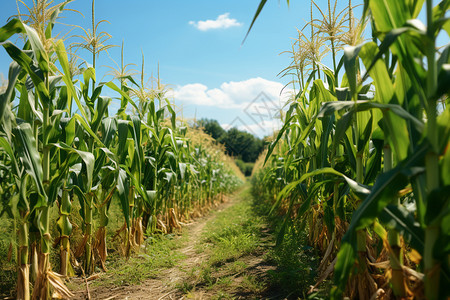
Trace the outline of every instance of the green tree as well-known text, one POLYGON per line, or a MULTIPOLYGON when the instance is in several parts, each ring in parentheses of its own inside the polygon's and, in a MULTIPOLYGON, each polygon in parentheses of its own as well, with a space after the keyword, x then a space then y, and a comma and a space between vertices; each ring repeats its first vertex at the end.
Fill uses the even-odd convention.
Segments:
POLYGON ((203 128, 204 131, 218 141, 225 135, 226 135, 226 131, 222 128, 218 121, 211 119, 202 118, 202 119, 198 121, 198 126, 203 128))
POLYGON ((227 131, 223 129, 217 120, 203 118, 198 121, 198 127, 200 127, 218 142, 222 144, 226 147, 227 154, 240 159, 244 162, 255 162, 259 155, 263 149, 263 141, 249 133, 240 130, 236 128, 232 128, 227 131))
POLYGON ((245 162, 252 162, 256 161, 256 160, 263 149, 263 144, 261 140, 255 137, 251 134, 243 131, 241 131, 236 128, 232 128, 228 130, 226 135, 222 137, 219 141, 225 145, 227 153, 232 156, 237 157, 241 159, 245 162))

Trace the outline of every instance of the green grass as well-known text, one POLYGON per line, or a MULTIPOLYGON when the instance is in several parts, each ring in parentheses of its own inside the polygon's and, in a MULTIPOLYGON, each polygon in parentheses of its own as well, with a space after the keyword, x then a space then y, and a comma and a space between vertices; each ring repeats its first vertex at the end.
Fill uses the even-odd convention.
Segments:
POLYGON ((181 246, 183 238, 179 239, 171 235, 156 235, 145 240, 144 244, 145 248, 139 254, 131 256, 125 264, 123 258, 116 254, 108 258, 106 265, 108 272, 98 279, 93 282, 93 286, 115 285, 114 286, 139 284, 148 279, 153 278, 157 278, 161 270, 173 267, 179 260, 183 259, 184 256, 175 250, 181 246))
POLYGON ((208 245, 207 249, 211 252, 208 263, 213 266, 219 266, 227 262, 231 262, 244 255, 249 254, 258 247, 260 238, 260 231, 264 220, 256 214, 252 207, 248 189, 241 194, 242 199, 232 206, 222 211, 216 213, 214 220, 208 223, 205 228, 203 236, 203 241, 200 246, 203 248, 204 244, 208 245))
POLYGON ((226 291, 237 287, 230 287, 235 285, 235 276, 243 273, 244 278, 239 285, 239 289, 251 292, 261 289, 256 279, 244 274, 248 265, 240 259, 245 257, 254 253, 260 248, 261 234, 261 229, 264 225, 264 219, 258 216, 254 210, 252 205, 251 196, 248 189, 242 191, 233 205, 215 213, 214 218, 206 224, 202 235, 202 239, 197 246, 197 252, 203 252, 207 254, 208 258, 201 264, 192 268, 188 273, 188 278, 179 284, 178 288, 187 295, 199 288, 203 288, 215 294, 214 299, 230 299, 234 298, 226 291))

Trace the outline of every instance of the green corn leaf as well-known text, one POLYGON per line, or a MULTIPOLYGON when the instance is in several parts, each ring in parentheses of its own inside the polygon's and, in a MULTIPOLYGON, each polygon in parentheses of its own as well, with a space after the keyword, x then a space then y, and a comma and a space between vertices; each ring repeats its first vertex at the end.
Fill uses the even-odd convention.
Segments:
MULTIPOLYGON (((357 93, 357 58, 362 47, 362 45, 360 45, 356 47, 352 46, 349 46, 344 48, 344 65, 346 72, 346 74, 349 84, 352 95, 356 95, 357 93)), ((357 99, 352 99, 355 100, 357 99)))
POLYGON ((437 129, 439 138, 438 147, 439 153, 442 154, 449 151, 450 145, 450 128, 448 120, 449 120, 450 116, 450 107, 447 105, 445 110, 438 116, 437 121, 437 129))
POLYGON ((293 190, 300 184, 307 179, 318 175, 327 174, 336 175, 343 178, 354 192, 359 197, 363 199, 367 197, 371 192, 368 187, 361 184, 353 180, 341 173, 332 168, 321 168, 305 174, 301 176, 299 180, 292 182, 284 187, 282 191, 278 194, 277 198, 277 202, 280 201, 290 195, 293 190))
MULTIPOLYGON (((382 32, 387 33, 393 30, 394 36, 397 30, 403 26, 409 25, 413 31, 408 31, 406 34, 398 35, 395 41, 390 47, 392 54, 396 56, 401 64, 406 70, 412 81, 412 86, 415 92, 420 98, 422 104, 426 109, 426 89, 425 85, 426 81, 426 71, 421 64, 416 62, 415 57, 419 57, 423 54, 420 53, 423 44, 423 40, 418 47, 408 39, 417 36, 417 32, 412 32, 418 28, 412 23, 407 24, 407 20, 412 20, 411 13, 405 5, 404 1, 391 1, 387 2, 382 0, 375 0, 370 2, 370 6, 376 29, 382 32)), ((366 67, 369 65, 373 58, 373 56, 368 58, 369 62, 365 62, 366 67)))
POLYGON ((71 118, 67 123, 66 122, 64 127, 63 125, 63 130, 65 134, 65 140, 64 142, 69 145, 71 145, 73 142, 75 138, 76 126, 76 120, 75 118, 71 118))
POLYGON ((334 138, 332 142, 333 143, 333 147, 332 151, 335 152, 340 143, 341 140, 345 137, 345 133, 352 123, 353 118, 354 110, 350 110, 344 114, 337 122, 336 125, 334 138))
POLYGON ((355 173, 356 171, 356 149, 354 146, 354 144, 351 130, 348 130, 344 136, 344 147, 345 151, 344 152, 348 159, 351 168, 355 173))
POLYGON ((185 163, 181 163, 180 161, 179 165, 180 175, 182 180, 184 180, 186 172, 187 166, 187 164, 185 163))
POLYGON ((143 152, 141 141, 141 120, 136 116, 132 116, 131 118, 132 122, 131 123, 132 125, 130 129, 131 129, 132 138, 134 143, 134 150, 136 154, 136 159, 135 168, 136 178, 140 185, 141 179, 141 168, 144 157, 143 152))
POLYGON ((256 11, 252 21, 246 34, 242 43, 242 44, 244 43, 252 28, 255 22, 265 5, 267 1, 268 0, 261 0, 256 11))
POLYGON ((378 51, 375 56, 370 57, 372 60, 370 64, 365 64, 366 66, 366 71, 362 78, 362 82, 366 81, 368 79, 369 75, 370 72, 375 65, 389 50, 391 45, 396 41, 399 36, 411 29, 412 28, 405 27, 401 28, 394 29, 386 34, 386 35, 381 43, 378 47, 378 51))
POLYGON ((438 78, 438 85, 436 93, 434 96, 435 99, 438 99, 445 96, 445 95, 449 93, 450 79, 450 63, 448 64, 443 64, 441 70, 439 71, 438 78))
POLYGON ((92 130, 96 133, 99 129, 102 121, 108 114, 108 107, 111 102, 111 98, 110 97, 102 96, 98 96, 97 101, 97 106, 95 110, 94 116, 92 120, 91 125, 92 130))
POLYGON ((409 178, 423 172, 424 159, 425 155, 429 149, 429 145, 425 143, 411 155, 390 171, 384 173, 379 175, 370 193, 363 201, 355 212, 353 213, 351 223, 348 229, 347 233, 351 232, 355 232, 372 224, 374 219, 380 214, 382 210, 396 198, 398 192, 408 184, 409 178))
POLYGON ((23 23, 17 19, 13 19, 0 29, 0 43, 4 42, 13 35, 17 33, 24 33, 27 37, 32 49, 37 63, 39 67, 42 71, 47 73, 50 70, 48 65, 49 61, 47 53, 37 33, 34 29, 23 23))
POLYGON ((0 28, 0 43, 3 43, 13 35, 17 33, 23 33, 24 31, 23 25, 21 21, 17 19, 12 19, 12 20, 7 23, 7 24, 0 28))
POLYGON ((43 172, 42 167, 41 160, 33 134, 31 127, 28 123, 24 123, 12 129, 13 131, 17 152, 25 168, 26 173, 32 177, 35 184, 38 192, 44 200, 45 202, 39 202, 37 205, 38 207, 44 205, 46 201, 46 195, 45 190, 43 184, 43 172))
MULTIPOLYGON (((436 243, 433 250, 433 256, 437 259, 441 261, 445 261, 450 253, 450 214, 447 209, 447 214, 442 218, 440 226, 441 230, 441 234, 439 239, 436 243)), ((450 277, 450 270, 444 267, 442 271, 442 275, 448 280, 450 277)))
POLYGON ((129 204, 128 195, 130 187, 126 171, 120 168, 118 173, 117 180, 117 184, 116 185, 118 197, 120 201, 125 220, 126 222, 127 228, 130 228, 130 219, 129 204))
MULTIPOLYGON (((61 159, 59 160, 65 159, 58 164, 58 168, 56 170, 52 170, 51 175, 49 186, 47 192, 48 199, 48 203, 51 205, 57 200, 58 194, 61 190, 71 166, 74 166, 77 162, 77 157, 75 157, 74 153, 63 153, 66 154, 63 158, 63 155, 60 155, 61 159)), ((48 145, 50 147, 52 146, 48 145)))
POLYGON ((91 128, 85 120, 80 115, 76 114, 72 117, 75 118, 84 130, 89 133, 90 137, 91 137, 98 143, 100 147, 104 147, 103 143, 102 142, 98 137, 92 130, 91 128))
POLYGON ((379 217, 381 222, 385 224, 388 228, 393 229, 400 233, 407 242, 415 249, 420 253, 423 253, 424 245, 424 231, 418 222, 415 221, 413 213, 409 212, 402 206, 390 204, 383 209, 379 217))
MULTIPOLYGON (((437 22, 439 19, 443 18, 450 7, 450 2, 446 0, 441 0, 438 5, 437 5, 433 8, 432 15, 433 22, 437 22)), ((423 3, 423 0, 422 1, 423 3)))
POLYGON ((317 194, 322 187, 323 184, 331 183, 337 181, 333 179, 334 180, 327 180, 315 182, 313 184, 310 188, 308 193, 306 193, 306 195, 305 199, 300 206, 297 212, 296 220, 297 220, 301 219, 303 215, 307 212, 310 207, 313 200, 317 195, 317 194))
POLYGON ((107 117, 109 118, 104 118, 102 121, 102 139, 103 144, 107 147, 109 147, 113 141, 114 136, 116 135, 117 129, 117 119, 112 117, 107 117))
POLYGON ((361 111, 356 114, 356 115, 358 127, 357 129, 358 131, 357 150, 358 153, 362 153, 366 147, 370 138, 371 138, 372 130, 373 117, 372 116, 371 111, 361 111))
POLYGON ((366 67, 368 67, 368 71, 367 71, 374 80, 375 84, 376 92, 376 99, 378 99, 380 103, 388 103, 397 104, 395 99, 393 99, 395 94, 392 82, 385 64, 379 60, 372 61, 372 58, 382 52, 378 50, 377 46, 374 42, 370 42, 365 44, 361 47, 360 56, 366 67))
POLYGON ((72 203, 70 200, 69 190, 67 186, 64 186, 63 191, 62 199, 59 211, 60 211, 60 213, 64 215, 69 216, 72 208, 72 203))
POLYGON ((444 153, 441 163, 441 177, 444 185, 450 185, 450 142, 448 142, 447 145, 446 150, 444 153))
POLYGON ((279 140, 280 140, 284 133, 290 125, 291 121, 293 120, 295 116, 293 116, 286 120, 283 126, 280 130, 277 135, 277 138, 269 145, 267 154, 264 161, 264 166, 267 162, 267 161, 271 155, 277 144, 279 140))
POLYGON ((19 195, 17 203, 17 210, 22 211, 26 212, 30 211, 30 192, 30 188, 29 181, 30 175, 26 173, 23 173, 21 178, 16 183, 19 188, 19 195))
POLYGON ((44 76, 41 69, 37 68, 33 61, 26 53, 21 50, 16 46, 10 42, 4 42, 2 45, 8 53, 10 57, 20 65, 24 69, 25 69, 30 76, 36 88, 36 91, 39 95, 39 99, 44 103, 48 104, 49 100, 49 92, 44 81, 44 76))
POLYGON ((130 171, 127 167, 126 172, 130 181, 130 185, 134 187, 134 188, 142 198, 144 201, 144 203, 148 204, 149 202, 148 195, 146 191, 147 190, 144 190, 142 185, 131 171, 130 171))
POLYGON ((11 146, 11 145, 4 137, 0 136, 0 146, 8 155, 14 167, 14 173, 18 176, 20 175, 19 168, 15 157, 14 152, 11 146))
POLYGON ((59 143, 49 144, 49 146, 58 148, 65 151, 69 153, 73 153, 77 155, 82 159, 84 164, 86 168, 87 186, 89 191, 91 189, 93 180, 93 173, 95 162, 95 158, 93 154, 89 152, 78 150, 62 142, 59 143))
POLYGON ((128 150, 126 145, 128 136, 128 130, 129 132, 128 125, 129 121, 123 120, 119 120, 118 125, 118 142, 117 153, 116 153, 119 158, 119 163, 124 163, 126 155, 128 154, 128 150))
POLYGON ((155 200, 157 195, 157 191, 153 190, 148 190, 146 191, 149 199, 153 201, 155 200))
POLYGON ((0 94, 0 124, 2 124, 3 118, 4 113, 8 105, 10 105, 11 99, 13 94, 15 85, 18 77, 21 71, 21 67, 15 62, 11 62, 9 69, 8 78, 8 84, 5 90, 1 93, 0 94))
POLYGON ((437 69, 440 70, 443 66, 445 64, 450 64, 450 45, 448 45, 444 47, 440 55, 439 56, 437 63, 437 69))
MULTIPOLYGON (((291 223, 291 219, 289 214, 286 213, 286 214, 284 217, 281 228, 280 227, 279 231, 276 236, 276 240, 275 247, 276 247, 280 246, 283 242, 287 226, 291 223)), ((289 212, 291 211, 289 210, 288 210, 289 212)), ((290 207, 291 209, 291 206, 290 207)))
POLYGON ((66 85, 68 94, 67 96, 68 98, 67 106, 68 108, 69 116, 71 115, 72 105, 72 98, 75 99, 78 109, 85 120, 89 120, 83 106, 78 96, 78 94, 73 84, 71 76, 69 64, 67 54, 62 40, 59 40, 56 44, 56 53, 58 57, 59 62, 63 70, 63 80, 66 85))
POLYGON ((36 111, 34 107, 32 107, 31 103, 34 103, 35 100, 29 98, 33 98, 32 93, 28 91, 26 84, 25 84, 18 88, 20 91, 19 106, 17 114, 17 117, 24 120, 28 123, 32 123, 33 118, 37 117, 41 123, 43 121, 42 118, 43 117, 41 112, 36 111))
MULTIPOLYGON (((348 242, 343 242, 340 247, 338 252, 337 259, 334 270, 334 277, 333 281, 338 286, 333 287, 331 291, 331 299, 342 299, 342 293, 345 288, 346 283, 349 276, 351 272, 354 267, 356 257, 356 253, 352 245, 348 242)), ((354 239, 348 239, 352 241, 356 241, 356 236, 352 235, 354 239)))
POLYGON ((406 20, 411 19, 411 15, 409 10, 406 6, 405 1, 392 1, 376 0, 372 0, 369 5, 371 12, 375 22, 375 26, 377 31, 384 32, 388 32, 394 28, 398 28, 402 26, 406 23, 406 20))
POLYGON ((172 128, 175 129, 176 127, 176 114, 172 107, 171 103, 170 102, 168 99, 164 99, 166 100, 166 107, 169 111, 171 115, 171 120, 172 128))
POLYGON ((328 157, 328 148, 329 138, 333 129, 334 121, 335 117, 336 116, 332 115, 330 117, 326 117, 321 120, 324 130, 321 135, 321 140, 319 145, 318 154, 319 152, 320 166, 322 168, 330 165, 329 164, 327 157, 328 157))
POLYGON ((371 155, 366 165, 367 170, 364 179, 364 184, 369 184, 373 182, 376 178, 380 172, 381 168, 382 159, 383 151, 384 141, 380 139, 372 139, 372 141, 374 148, 373 150, 375 153, 371 155))
POLYGON ((67 217, 63 215, 61 217, 57 219, 56 223, 60 232, 64 234, 65 235, 70 235, 72 231, 72 225, 68 217, 67 217))
POLYGON ((428 226, 435 226, 439 225, 441 221, 444 217, 450 213, 450 185, 446 185, 448 186, 441 187, 432 191, 428 193, 427 206, 425 216, 425 224, 428 226))
MULTIPOLYGON (((128 94, 123 91, 112 82, 108 82, 106 83, 101 83, 100 85, 104 84, 113 90, 119 93, 125 99, 130 103, 131 103, 134 108, 135 108, 141 119, 143 118, 141 111, 134 101, 130 98, 128 94)), ((125 110, 126 106, 125 104, 125 107, 121 107, 121 110, 125 110)))
POLYGON ((380 103, 373 101, 362 100, 360 101, 346 101, 328 102, 324 103, 318 115, 320 117, 331 114, 336 111, 345 110, 356 107, 356 112, 364 111, 376 108, 381 110, 385 114, 389 112, 393 112, 398 116, 403 119, 411 122, 411 123, 419 132, 423 132, 424 128, 424 123, 411 114, 399 105, 395 104, 386 104, 380 103))
POLYGON ((39 67, 44 73, 48 73, 49 71, 49 58, 45 49, 39 37, 39 36, 35 30, 29 26, 25 24, 23 24, 24 29, 27 35, 28 40, 30 43, 36 60, 39 67))

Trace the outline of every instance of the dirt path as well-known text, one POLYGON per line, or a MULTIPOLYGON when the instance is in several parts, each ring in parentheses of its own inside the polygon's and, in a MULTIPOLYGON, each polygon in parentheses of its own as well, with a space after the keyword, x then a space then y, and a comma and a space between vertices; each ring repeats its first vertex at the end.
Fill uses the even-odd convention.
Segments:
MULTIPOLYGON (((211 289, 207 290, 199 289, 188 293, 188 297, 184 291, 178 287, 184 283, 189 282, 190 271, 200 267, 204 261, 208 259, 206 252, 198 252, 199 245, 202 241, 201 235, 202 235, 205 225, 216 217, 215 211, 219 212, 225 210, 235 204, 236 200, 236 195, 228 201, 219 205, 218 207, 203 217, 198 219, 182 228, 187 231, 188 240, 181 248, 174 250, 183 254, 184 258, 175 265, 174 267, 162 270, 155 279, 147 279, 142 284, 127 286, 111 286, 89 287, 89 290, 91 299, 101 299, 105 300, 114 299, 156 299, 160 300, 167 299, 210 299, 214 293, 211 289)), ((255 276, 259 276, 266 272, 268 267, 263 262, 262 253, 257 254, 242 258, 249 272, 253 272, 255 276)), ((80 290, 75 292, 75 296, 71 299, 87 299, 87 291, 80 286, 80 290)), ((242 269, 233 276, 238 286, 242 280, 242 269)), ((247 299, 246 295, 240 295, 236 298, 247 299)), ((79 279, 79 284, 85 286, 84 282, 79 279)))

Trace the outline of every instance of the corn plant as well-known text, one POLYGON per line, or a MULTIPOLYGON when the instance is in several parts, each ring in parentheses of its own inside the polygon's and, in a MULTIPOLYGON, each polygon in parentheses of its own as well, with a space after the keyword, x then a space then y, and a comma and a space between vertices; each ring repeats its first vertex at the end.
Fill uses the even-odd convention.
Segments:
MULTIPOLYGON (((395 2, 369 0, 364 2, 364 15, 371 20, 373 40, 365 43, 360 33, 367 21, 355 22, 350 3, 348 13, 348 31, 339 38, 343 44, 348 44, 337 67, 334 59, 333 70, 321 65, 326 78, 327 88, 321 79, 314 80, 314 69, 304 78, 309 78, 292 100, 286 115, 285 123, 270 147, 266 159, 268 166, 259 177, 264 188, 271 197, 275 197, 273 211, 283 211, 286 217, 285 224, 309 229, 310 242, 322 251, 323 255, 319 283, 334 270, 334 284, 332 296, 339 299, 344 293, 352 298, 367 299, 375 296, 392 295, 399 298, 424 295, 428 300, 448 297, 445 287, 449 279, 448 252, 442 243, 448 243, 448 234, 445 223, 448 218, 448 150, 450 128, 448 122, 448 44, 439 52, 436 47, 436 38, 439 33, 449 36, 449 32, 445 15, 449 7, 448 1, 442 1, 433 8, 431 1, 395 2), (389 275, 389 288, 383 288, 376 275, 382 269, 389 275), (417 19, 424 3, 427 25, 417 19), (345 69, 341 84, 337 83, 337 74, 341 64, 345 69), (299 218, 307 214, 312 218, 299 218)), ((329 6, 328 19, 315 24, 320 32, 329 33, 328 25, 334 13, 329 6)), ((327 15, 321 11, 322 16, 327 19, 327 15)))
POLYGON ((90 274, 98 263, 106 271, 108 211, 113 199, 118 199, 124 218, 124 255, 131 255, 132 249, 138 250, 145 234, 153 234, 158 227, 171 231, 179 227, 178 217, 189 215, 194 209, 201 209, 200 205, 210 205, 224 192, 236 187, 239 183, 234 174, 218 162, 219 158, 203 150, 194 155, 194 149, 201 147, 201 143, 195 143, 186 135, 187 129, 178 118, 158 79, 158 88, 150 91, 141 78, 140 86, 130 74, 126 74, 122 59, 122 71, 118 77, 120 86, 111 81, 96 82, 96 60, 100 52, 111 48, 106 42, 110 36, 105 32, 97 33, 99 24, 94 21, 94 0, 92 4, 92 31, 85 31, 84 41, 77 45, 92 52, 92 64, 82 68, 75 68, 76 55, 67 52, 63 40, 53 36, 52 31, 58 17, 70 0, 51 7, 51 1, 34 1, 35 7, 28 7, 30 20, 12 19, 0 29, 0 42, 12 60, 6 87, 0 91, 0 192, 9 216, 16 221, 18 234, 17 262, 18 268, 17 299, 48 299, 52 296, 63 297, 71 296, 62 279, 73 275, 80 259, 83 263, 82 274, 90 274), (79 204, 83 236, 80 243, 73 245, 72 232, 75 199, 79 204), (60 259, 59 274, 52 270, 49 258, 52 242, 60 247, 60 259), (100 95, 106 87, 116 94, 121 105, 116 114, 110 115, 111 98, 100 95), (22 48, 6 40, 16 34, 21 34, 24 39, 22 48), (55 222, 60 237, 52 237, 50 227, 55 222), (53 220, 49 212, 57 203, 58 217, 53 220), (35 282, 30 293, 30 281, 35 282), (131 105, 135 113, 129 114, 131 105), (191 202, 197 198, 197 205, 191 202))
MULTIPOLYGON (((77 155, 89 166, 93 164, 93 157, 88 154, 70 147, 60 142, 57 137, 57 131, 62 114, 58 108, 65 108, 67 98, 64 98, 64 92, 60 93, 57 83, 61 80, 61 76, 55 76, 55 67, 49 64, 49 57, 53 52, 47 52, 34 30, 18 20, 12 20, 2 29, 2 41, 16 32, 21 32, 27 35, 29 41, 24 45, 25 50, 31 49, 32 57, 8 41, 3 46, 12 58, 24 71, 19 78, 17 86, 21 92, 21 97, 19 105, 19 115, 25 118, 22 122, 28 122, 33 126, 26 126, 26 123, 17 128, 17 136, 22 141, 18 149, 28 154, 22 161, 33 159, 26 164, 31 164, 33 175, 38 186, 36 198, 31 209, 40 234, 40 249, 37 264, 37 277, 33 294, 33 298, 46 298, 49 294, 49 284, 57 286, 60 280, 50 269, 49 256, 51 240, 49 230, 49 209, 56 199, 58 189, 63 179, 67 176, 66 172, 69 162, 62 163, 54 153, 62 151, 77 155), (64 168, 58 168, 61 163, 64 168), (36 151, 41 152, 41 157, 36 151)), ((46 35, 51 36, 52 23, 46 31, 46 35)), ((64 288, 58 289, 66 295, 70 293, 64 288)), ((5 106, 9 105, 10 99, 5 99, 5 106)), ((23 297, 28 298, 26 290, 23 297)), ((13 85, 18 77, 12 80, 13 85)), ((26 231, 23 235, 27 235, 26 231)))

